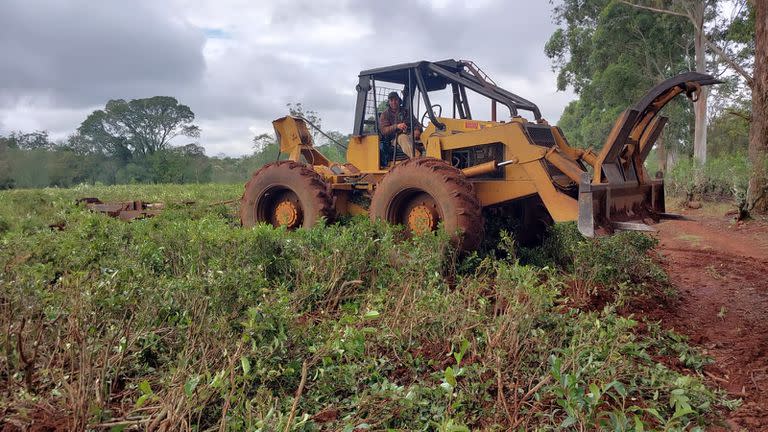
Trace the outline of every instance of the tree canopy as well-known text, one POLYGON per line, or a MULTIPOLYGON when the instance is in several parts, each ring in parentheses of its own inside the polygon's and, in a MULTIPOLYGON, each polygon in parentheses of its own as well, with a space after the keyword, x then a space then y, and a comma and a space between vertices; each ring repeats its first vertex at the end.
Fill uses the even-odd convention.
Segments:
POLYGON ((200 128, 193 123, 195 116, 189 107, 179 103, 175 98, 167 96, 156 96, 149 98, 132 100, 128 102, 122 99, 110 100, 103 110, 94 111, 83 122, 78 129, 78 134, 86 146, 109 155, 125 160, 138 156, 146 157, 160 150, 167 149, 171 140, 178 136, 199 137, 200 128))
MULTIPOLYGON (((559 122, 572 144, 582 147, 600 147, 618 115, 634 103, 652 86, 673 75, 690 69, 693 61, 691 24, 677 17, 661 15, 631 7, 618 0, 567 0, 553 9, 553 16, 559 27, 546 43, 545 52, 552 61, 554 70, 558 72, 557 84, 560 91, 570 87, 579 95, 579 99, 570 103, 566 108, 559 122)), ((692 110, 687 103, 672 103, 665 110, 675 111, 668 126, 667 139, 685 146, 683 137, 690 136, 692 121, 692 110)))

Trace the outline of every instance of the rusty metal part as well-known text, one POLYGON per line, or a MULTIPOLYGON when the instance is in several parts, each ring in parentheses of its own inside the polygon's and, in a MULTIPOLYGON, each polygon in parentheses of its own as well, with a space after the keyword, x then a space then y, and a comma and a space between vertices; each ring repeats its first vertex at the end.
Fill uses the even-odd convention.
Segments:
POLYGON ((465 168, 461 170, 465 177, 470 178, 479 176, 489 174, 495 171, 499 168, 509 165, 518 163, 519 162, 516 158, 512 158, 512 159, 505 161, 497 163, 494 161, 490 161, 482 163, 465 168))
POLYGON ((161 203, 145 203, 139 200, 135 201, 121 202, 110 202, 104 203, 97 198, 89 197, 87 198, 81 198, 76 201, 77 204, 85 203, 85 207, 92 211, 102 213, 112 217, 118 218, 125 221, 156 216, 165 206, 161 203))
POLYGON ((274 213, 274 219, 278 225, 287 227, 289 229, 297 227, 301 221, 301 209, 297 204, 290 199, 286 198, 275 207, 274 213))
POLYGON ((462 169, 462 173, 468 178, 474 177, 494 172, 497 169, 497 165, 495 161, 490 161, 462 169))
POLYGON ((709 75, 693 72, 687 72, 668 79, 649 90, 635 106, 625 111, 617 120, 597 159, 593 165, 594 169, 593 183, 609 182, 614 184, 626 182, 646 183, 642 164, 664 125, 655 121, 662 108, 679 94, 684 93, 690 98, 695 98, 702 86, 716 84, 722 82, 709 75))
POLYGON ((421 202, 411 207, 407 214, 407 225, 411 231, 418 235, 433 231, 437 228, 439 217, 434 201, 430 199, 431 203, 421 202))
POLYGON ((701 91, 701 86, 698 82, 692 81, 688 81, 690 82, 686 82, 686 96, 694 103, 698 101, 701 91))

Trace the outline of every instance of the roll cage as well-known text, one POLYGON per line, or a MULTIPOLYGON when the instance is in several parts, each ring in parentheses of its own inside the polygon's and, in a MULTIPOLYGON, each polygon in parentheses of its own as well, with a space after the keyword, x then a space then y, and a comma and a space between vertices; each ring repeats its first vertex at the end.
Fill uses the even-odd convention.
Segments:
POLYGON ((415 88, 420 93, 426 108, 426 114, 438 130, 444 129, 445 125, 440 122, 431 108, 429 93, 438 90, 443 90, 451 86, 454 112, 460 119, 473 119, 467 95, 467 88, 492 100, 494 114, 496 104, 507 106, 512 116, 517 116, 519 110, 530 111, 536 120, 542 119, 539 108, 533 103, 498 86, 469 61, 451 59, 437 62, 421 61, 362 71, 359 76, 353 135, 363 135, 369 133, 379 133, 378 119, 380 114, 380 104, 386 101, 386 87, 376 84, 380 82, 403 85, 403 104, 413 114, 415 88))

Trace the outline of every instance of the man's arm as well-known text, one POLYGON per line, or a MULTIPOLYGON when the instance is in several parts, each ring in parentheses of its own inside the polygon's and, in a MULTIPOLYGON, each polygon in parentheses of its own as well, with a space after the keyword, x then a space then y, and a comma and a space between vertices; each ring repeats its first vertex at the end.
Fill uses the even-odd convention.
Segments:
POLYGON ((391 116, 387 115, 387 111, 381 113, 379 120, 380 134, 387 139, 391 139, 395 137, 397 128, 396 129, 396 125, 391 122, 391 116))

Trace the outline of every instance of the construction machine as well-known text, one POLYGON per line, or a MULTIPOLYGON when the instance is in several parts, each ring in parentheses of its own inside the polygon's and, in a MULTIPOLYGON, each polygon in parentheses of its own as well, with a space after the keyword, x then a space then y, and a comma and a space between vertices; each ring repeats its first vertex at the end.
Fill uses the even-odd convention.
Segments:
POLYGON ((650 176, 643 163, 668 120, 659 111, 677 95, 684 94, 694 101, 703 86, 718 83, 712 76, 694 72, 679 74, 652 88, 638 103, 621 114, 599 150, 571 147, 560 128, 547 122, 535 104, 494 84, 493 80, 471 61, 447 60, 435 62, 423 61, 361 71, 359 75, 353 130, 346 148, 346 164, 331 162, 315 148, 308 120, 290 115, 273 121, 280 148, 287 159, 265 165, 246 183, 239 213, 243 227, 263 223, 290 228, 310 227, 323 218, 330 220, 345 215, 367 215, 372 219, 403 225, 409 233, 425 233, 443 227, 452 234, 461 250, 477 249, 484 237, 485 220, 512 217, 518 221, 522 234, 539 231, 550 222, 576 221, 581 234, 589 237, 618 230, 648 230, 648 224, 666 216, 663 179, 650 176), (392 90, 402 95, 402 108, 409 113, 407 130, 423 129, 416 146, 423 154, 404 154, 394 140, 388 140, 381 132, 380 118, 392 90))

